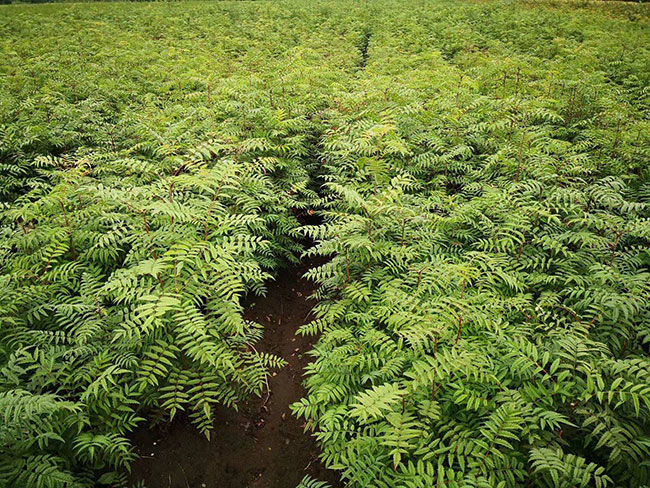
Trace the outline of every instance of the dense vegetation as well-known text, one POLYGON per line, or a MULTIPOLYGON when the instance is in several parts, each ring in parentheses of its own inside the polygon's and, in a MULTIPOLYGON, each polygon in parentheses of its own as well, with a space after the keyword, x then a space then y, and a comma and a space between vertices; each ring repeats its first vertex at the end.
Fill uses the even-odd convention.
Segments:
MULTIPOLYGON (((645 6, 453 2, 290 2, 4 6, 0 18, 0 398, 0 485, 38 487, 126 486, 126 469, 134 456, 127 435, 140 422, 171 419, 183 410, 206 435, 213 429, 213 408, 262 392, 270 368, 282 367, 282 360, 255 350, 263 327, 243 319, 240 300, 246 293, 263 293, 275 270, 306 252, 331 258, 308 274, 321 284, 317 317, 300 332, 321 334, 306 381, 308 395, 292 409, 314 429, 326 460, 350 487, 650 486, 650 148, 650 24, 645 6), (303 214, 320 214, 323 223, 304 225, 303 214)), ((302 486, 322 486, 317 480, 304 479, 302 486)))

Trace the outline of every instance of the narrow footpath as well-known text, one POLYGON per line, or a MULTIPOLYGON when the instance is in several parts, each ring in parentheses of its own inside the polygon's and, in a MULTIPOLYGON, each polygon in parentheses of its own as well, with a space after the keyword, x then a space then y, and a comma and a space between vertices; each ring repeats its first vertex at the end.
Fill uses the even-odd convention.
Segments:
POLYGON ((303 369, 309 362, 308 353, 316 338, 295 336, 296 329, 310 320, 310 312, 315 302, 308 299, 316 285, 301 277, 303 273, 315 264, 307 262, 299 266, 281 271, 276 281, 269 282, 267 297, 253 297, 244 316, 265 326, 264 337, 256 346, 258 350, 273 353, 285 359, 289 364, 269 378, 270 395, 264 394, 240 405, 239 413, 227 408, 220 408, 216 413, 215 426, 210 442, 183 418, 157 429, 143 428, 134 433, 133 439, 137 452, 143 457, 134 463, 131 480, 143 480, 148 488, 294 488, 305 475, 329 482, 333 488, 341 486, 336 473, 326 470, 317 459, 319 451, 309 432, 304 433, 302 423, 292 416, 289 405, 302 397, 304 391, 301 385, 303 369))

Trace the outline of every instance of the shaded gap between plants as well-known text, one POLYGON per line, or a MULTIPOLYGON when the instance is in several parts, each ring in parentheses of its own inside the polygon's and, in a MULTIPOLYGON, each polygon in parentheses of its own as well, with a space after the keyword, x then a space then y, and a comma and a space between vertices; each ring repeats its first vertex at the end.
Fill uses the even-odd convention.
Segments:
POLYGON ((358 65, 359 69, 363 69, 366 67, 369 56, 368 51, 371 37, 371 33, 369 30, 365 30, 362 35, 360 44, 359 45, 359 49, 361 56, 360 61, 358 65))
POLYGON ((143 480, 148 488, 186 488, 191 487, 248 488, 294 488, 305 475, 328 482, 335 488, 343 486, 337 473, 324 468, 318 458, 320 452, 313 437, 303 429, 303 422, 292 416, 289 405, 305 395, 302 387, 303 371, 311 359, 307 354, 318 338, 295 336, 296 329, 311 319, 311 310, 316 302, 309 298, 317 285, 301 277, 308 269, 322 264, 323 260, 309 259, 296 266, 280 270, 276 280, 267 283, 268 292, 265 297, 250 297, 245 304, 245 318, 264 325, 264 337, 256 345, 256 349, 281 356, 289 364, 269 377, 269 393, 239 404, 239 411, 223 406, 215 410, 215 426, 209 442, 185 417, 157 427, 144 426, 135 432, 132 439, 140 458, 133 463, 131 478, 133 482, 143 480))

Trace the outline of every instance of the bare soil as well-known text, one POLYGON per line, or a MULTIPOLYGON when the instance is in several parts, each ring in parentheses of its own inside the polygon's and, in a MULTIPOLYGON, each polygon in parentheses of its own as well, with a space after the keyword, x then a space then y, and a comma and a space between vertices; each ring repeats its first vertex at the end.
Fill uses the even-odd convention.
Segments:
POLYGON ((304 432, 303 423, 292 416, 289 405, 302 397, 304 391, 301 385, 303 369, 309 362, 308 353, 316 338, 295 336, 297 328, 307 322, 314 302, 308 298, 315 289, 314 284, 303 278, 302 274, 314 264, 306 263, 301 266, 281 271, 277 279, 269 283, 267 297, 257 297, 247 306, 246 318, 265 325, 264 339, 255 346, 259 350, 276 354, 284 358, 289 364, 269 379, 270 395, 252 399, 240 405, 238 412, 228 408, 221 408, 216 412, 215 425, 210 442, 183 418, 158 428, 146 426, 134 432, 133 441, 141 458, 134 463, 131 477, 132 481, 143 480, 148 488, 294 488, 306 474, 328 482, 334 487, 342 486, 336 473, 325 469, 318 459, 319 450, 309 432, 304 432))

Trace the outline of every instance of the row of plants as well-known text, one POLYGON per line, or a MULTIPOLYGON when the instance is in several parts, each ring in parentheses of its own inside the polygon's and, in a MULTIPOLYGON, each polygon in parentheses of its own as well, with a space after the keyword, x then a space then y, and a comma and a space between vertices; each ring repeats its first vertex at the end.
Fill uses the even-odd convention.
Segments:
POLYGON ((242 319, 242 296, 262 293, 278 267, 296 261, 302 249, 299 218, 315 201, 313 138, 320 132, 318 112, 328 105, 327 89, 357 65, 358 21, 342 9, 295 4, 291 10, 271 4, 205 4, 69 5, 12 8, 0 14, 0 53, 0 173, 3 205, 0 227, 0 486, 34 487, 127 486, 129 464, 135 457, 128 434, 145 421, 166 422, 184 414, 207 436, 215 429, 213 411, 217 405, 236 406, 243 398, 261 394, 271 369, 283 366, 281 358, 258 351, 254 345, 264 332, 261 325, 242 319))
POLYGON ((567 6, 526 8, 502 4, 438 4, 431 10, 377 9, 372 20, 367 63, 357 82, 340 93, 341 104, 328 110, 321 154, 326 170, 322 226, 306 226, 302 231, 318 242, 309 253, 333 258, 308 274, 321 284, 315 320, 301 328, 301 334, 322 334, 308 369, 307 396, 292 407, 317 433, 327 464, 340 470, 349 487, 649 486, 650 482, 650 294, 650 222, 648 58, 648 23, 634 24, 623 18, 589 10, 576 17, 567 6))

